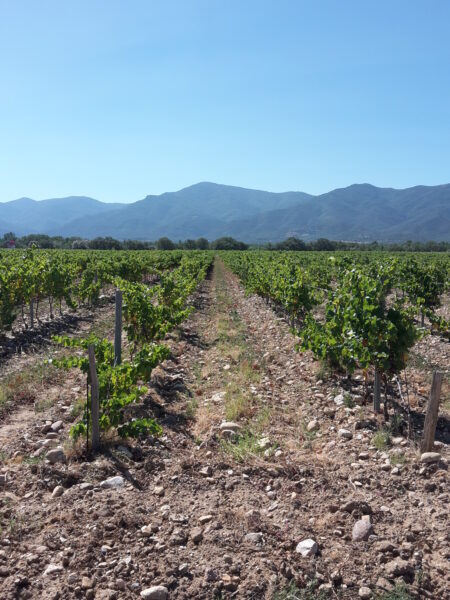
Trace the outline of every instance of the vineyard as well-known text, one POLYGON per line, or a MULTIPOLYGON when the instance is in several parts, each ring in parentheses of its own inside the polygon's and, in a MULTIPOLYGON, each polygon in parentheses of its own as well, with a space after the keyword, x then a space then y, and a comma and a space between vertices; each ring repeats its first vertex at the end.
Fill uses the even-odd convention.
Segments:
POLYGON ((377 600, 442 599, 450 588, 447 477, 450 436, 448 377, 450 365, 450 259, 447 253, 391 254, 382 252, 160 251, 30 250, 0 250, 0 598, 202 598, 293 599, 364 598, 377 600), (435 416, 430 409, 430 395, 437 402, 435 416))

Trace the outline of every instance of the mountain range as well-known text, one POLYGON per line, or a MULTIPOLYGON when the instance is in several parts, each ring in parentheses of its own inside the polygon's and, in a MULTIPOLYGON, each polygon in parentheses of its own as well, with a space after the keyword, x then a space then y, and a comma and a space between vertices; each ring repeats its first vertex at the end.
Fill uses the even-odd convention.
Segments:
POLYGON ((91 238, 102 236, 111 236, 120 240, 127 239, 153 240, 166 236, 176 241, 201 237, 212 239, 224 236, 231 236, 247 242, 279 241, 290 236, 311 240, 323 237, 335 240, 354 241, 404 241, 409 239, 419 241, 450 241, 450 184, 434 186, 417 186, 405 189, 381 188, 368 184, 356 184, 315 196, 301 192, 274 193, 206 182, 202 182, 178 191, 148 196, 142 200, 126 204, 101 202, 92 198, 75 196, 38 201, 26 198, 0 203, 0 234, 11 231, 20 236, 33 233, 91 238))

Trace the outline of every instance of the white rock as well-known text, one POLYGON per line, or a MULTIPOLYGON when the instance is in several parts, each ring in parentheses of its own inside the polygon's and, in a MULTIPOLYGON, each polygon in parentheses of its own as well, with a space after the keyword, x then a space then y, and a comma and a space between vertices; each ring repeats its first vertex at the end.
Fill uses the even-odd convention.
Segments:
POLYGON ((258 440, 258 445, 263 451, 271 446, 271 442, 269 438, 265 437, 258 440))
POLYGON ((296 552, 300 554, 305 557, 308 557, 316 555, 319 549, 318 544, 312 539, 305 539, 297 544, 296 548, 296 552))
POLYGON ((105 489, 114 489, 118 488, 123 487, 123 486, 125 482, 123 477, 121 476, 115 476, 105 480, 100 483, 100 487, 104 488, 105 489))
POLYGON ((44 576, 48 576, 53 574, 56 573, 63 571, 63 567, 60 565, 58 565, 50 563, 46 568, 44 572, 44 576))
POLYGON ((227 421, 226 422, 222 422, 219 427, 220 431, 226 430, 237 431, 241 430, 241 426, 235 422, 227 421))
POLYGON ((263 535, 261 532, 255 533, 257 532, 253 532, 245 535, 245 541, 256 544, 262 544, 264 540, 263 535))
POLYGON ((351 431, 350 431, 346 429, 342 428, 338 430, 338 433, 339 437, 349 440, 350 439, 352 439, 353 435, 351 431))
POLYGON ((52 496, 54 498, 60 497, 64 492, 64 490, 63 486, 59 486, 61 485, 57 486, 53 489, 52 496))
POLYGON ((46 459, 50 461, 49 462, 53 464, 58 463, 65 463, 67 459, 66 460, 66 456, 62 447, 56 447, 48 452, 46 455, 46 459))
POLYGON ((366 541, 373 532, 373 527, 369 520, 365 519, 357 520, 354 526, 352 532, 352 537, 353 541, 366 541))
POLYGON ((364 586, 360 588, 358 593, 359 597, 363 599, 364 600, 368 600, 372 597, 372 593, 371 589, 365 586, 364 586))
POLYGON ((307 425, 307 431, 310 432, 314 431, 318 429, 319 429, 319 422, 315 419, 313 420, 311 420, 307 425))
POLYGON ((51 425, 51 430, 54 432, 58 432, 63 426, 63 421, 59 420, 58 420, 51 425))
POLYGON ((147 600, 166 600, 168 596, 168 590, 165 586, 157 585, 159 586, 154 586, 145 589, 141 591, 140 596, 147 600))
POLYGON ((342 394, 338 394, 340 395, 335 396, 334 401, 334 403, 338 406, 340 406, 344 404, 344 397, 342 394))
POLYGON ((426 452, 421 454, 420 461, 422 463, 428 464, 432 463, 437 462, 441 459, 441 455, 439 453, 435 452, 426 452))
POLYGON ((160 496, 160 497, 164 495, 164 487, 162 486, 155 486, 154 490, 153 491, 155 495, 160 496))

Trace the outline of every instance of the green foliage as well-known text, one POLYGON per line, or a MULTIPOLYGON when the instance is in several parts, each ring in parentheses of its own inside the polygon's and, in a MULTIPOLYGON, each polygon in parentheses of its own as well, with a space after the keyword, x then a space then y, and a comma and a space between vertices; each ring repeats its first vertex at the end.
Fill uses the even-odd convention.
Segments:
MULTIPOLYGON (((114 347, 108 340, 91 335, 84 339, 57 337, 53 340, 64 347, 78 350, 78 352, 53 361, 54 365, 64 369, 78 368, 89 377, 89 362, 86 352, 91 345, 94 349, 99 390, 100 412, 100 431, 115 430, 120 437, 138 437, 144 435, 159 435, 162 429, 153 419, 143 418, 137 419, 129 418, 131 407, 139 402, 148 390, 143 384, 149 380, 154 367, 169 356, 169 348, 156 343, 172 328, 183 320, 191 310, 187 304, 188 298, 205 274, 212 257, 204 253, 193 253, 186 257, 182 257, 177 268, 160 276, 160 284, 150 287, 143 283, 128 281, 119 277, 114 278, 115 284, 122 289, 124 299, 123 312, 128 340, 133 343, 130 360, 123 360, 120 365, 115 364, 114 347)), ((71 434, 75 439, 87 433, 90 427, 89 400, 83 407, 80 421, 72 427, 71 434)), ((139 276, 140 270, 133 270, 127 264, 127 268, 117 269, 122 276, 126 274, 130 280, 139 276)))
POLYGON ((357 368, 367 369, 371 365, 382 372, 392 374, 397 373, 403 369, 410 349, 419 336, 411 317, 411 310, 398 298, 393 298, 387 307, 387 297, 394 285, 395 265, 378 265, 376 276, 368 275, 360 268, 344 269, 338 286, 329 292, 328 300, 325 311, 325 319, 323 323, 309 315, 301 334, 301 346, 312 351, 320 359, 326 359, 333 365, 351 373, 357 368))

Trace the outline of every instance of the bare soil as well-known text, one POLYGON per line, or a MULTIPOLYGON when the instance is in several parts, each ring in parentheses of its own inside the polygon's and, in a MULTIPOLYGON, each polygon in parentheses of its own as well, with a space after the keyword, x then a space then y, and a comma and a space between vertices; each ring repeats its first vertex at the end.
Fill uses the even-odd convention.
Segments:
POLYGON ((37 385, 33 401, 5 415, 0 429, 0 599, 139 598, 142 591, 158 584, 167 588, 169 599, 204 599, 359 598, 360 588, 369 587, 373 598, 450 598, 448 504, 449 416, 447 376, 442 393, 443 404, 435 449, 442 459, 431 464, 421 464, 418 444, 433 368, 437 366, 449 374, 449 343, 430 335, 417 345, 401 385, 403 399, 395 385, 389 390, 392 432, 383 440, 383 419, 371 411, 370 389, 359 372, 351 379, 328 375, 308 353, 298 353, 289 326, 258 297, 246 297, 237 279, 218 262, 211 276, 200 287, 195 298, 196 310, 178 332, 167 337, 173 356, 154 371, 149 394, 138 411, 156 417, 164 428, 164 437, 125 444, 111 438, 100 455, 88 459, 70 445, 68 432, 85 391, 84 376, 73 371, 49 386, 37 385), (353 541, 352 528, 361 519, 371 520, 372 529, 366 541, 353 541), (58 444, 64 447, 68 463, 49 464, 44 452, 58 444), (305 557, 295 549, 305 539, 315 540, 318 551, 305 557), (103 488, 101 482, 113 476, 122 476, 125 484, 116 489, 103 488), (407 587, 409 596, 385 596, 402 581, 407 587), (413 413, 411 439, 407 439, 407 398, 413 413), (47 434, 48 425, 62 420, 57 436, 47 434), (394 405, 404 419, 392 418, 394 405), (53 496, 56 486, 62 486, 62 496, 53 496), (222 431, 223 421, 234 421, 222 431))

